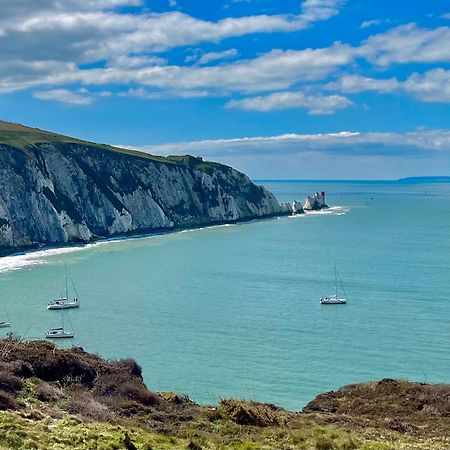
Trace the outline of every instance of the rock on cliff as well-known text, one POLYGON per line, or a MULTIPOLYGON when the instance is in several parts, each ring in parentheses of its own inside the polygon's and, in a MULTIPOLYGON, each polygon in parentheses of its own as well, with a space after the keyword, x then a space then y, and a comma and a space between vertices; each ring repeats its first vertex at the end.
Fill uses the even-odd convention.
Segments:
POLYGON ((228 222, 271 216, 282 213, 281 206, 273 195, 263 187, 253 184, 246 175, 226 166, 187 156, 163 158, 103 145, 94 144, 0 121, 0 251, 4 252, 40 244, 62 244, 72 242, 87 242, 99 238, 128 233, 147 232, 228 222))

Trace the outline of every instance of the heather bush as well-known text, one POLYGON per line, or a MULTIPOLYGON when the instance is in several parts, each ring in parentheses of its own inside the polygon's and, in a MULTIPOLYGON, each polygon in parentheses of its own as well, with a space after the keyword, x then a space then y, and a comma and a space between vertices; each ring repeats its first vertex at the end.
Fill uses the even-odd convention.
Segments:
POLYGON ((17 408, 17 404, 15 399, 14 396, 7 392, 3 391, 0 390, 0 411, 8 410, 11 409, 15 409, 17 408))
POLYGON ((5 372, 0 372, 0 390, 1 390, 14 394, 22 389, 23 385, 23 381, 19 378, 9 373, 5 372))

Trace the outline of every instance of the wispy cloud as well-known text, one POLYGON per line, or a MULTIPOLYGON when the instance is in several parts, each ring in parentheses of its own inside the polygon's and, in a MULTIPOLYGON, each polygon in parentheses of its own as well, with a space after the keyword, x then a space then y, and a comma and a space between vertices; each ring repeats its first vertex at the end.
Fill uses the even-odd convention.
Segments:
MULTIPOLYGON (((3 5, 0 20, 0 92, 11 92, 36 86, 61 85, 73 83, 98 84, 93 78, 117 84, 123 75, 125 83, 141 84, 140 76, 144 79, 144 85, 175 84, 169 89, 178 90, 176 78, 180 73, 186 84, 197 84, 190 80, 192 74, 182 66, 170 66, 163 60, 156 61, 157 53, 171 49, 207 42, 218 42, 225 38, 245 36, 254 33, 291 32, 311 27, 317 21, 326 20, 339 13, 342 0, 304 0, 298 14, 264 14, 240 17, 229 17, 216 21, 202 20, 178 11, 172 11, 160 14, 150 13, 144 8, 137 9, 133 15, 114 8, 121 6, 144 6, 142 0, 68 0, 64 2, 57 0, 44 0, 37 2, 23 0, 3 5), (141 68, 133 77, 132 72, 136 68, 141 68), (160 66, 160 77, 155 65, 160 66), (165 82, 156 79, 167 77, 165 82), (124 74, 124 67, 130 70, 124 74)), ((200 64, 237 56, 236 49, 221 52, 210 52, 200 57, 200 64)), ((221 78, 217 73, 192 72, 193 76, 206 80, 206 84, 226 85, 225 81, 211 82, 212 78, 221 78)), ((242 62, 243 71, 251 62, 242 62)), ((227 72, 232 72, 236 69, 230 67, 227 72)))
POLYGON ((56 89, 44 91, 39 91, 33 92, 33 97, 42 100, 51 100, 70 105, 76 105, 81 106, 88 105, 92 104, 95 98, 102 97, 109 97, 113 94, 107 91, 90 92, 86 89, 81 88, 73 91, 66 89, 56 89))
POLYGON ((360 26, 361 29, 367 28, 373 26, 380 25, 382 22, 382 20, 378 19, 374 19, 372 20, 367 20, 362 22, 360 26))
POLYGON ((240 100, 232 100, 226 104, 226 108, 234 108, 251 111, 266 112, 276 110, 299 108, 307 109, 310 115, 326 115, 333 114, 336 110, 346 108, 353 103, 345 97, 338 95, 308 95, 302 92, 291 92, 277 92, 269 95, 247 98, 240 100))
POLYGON ((369 155, 394 155, 417 152, 427 154, 431 152, 445 153, 450 156, 450 130, 424 130, 404 133, 354 132, 347 131, 335 133, 313 134, 288 134, 264 137, 250 137, 231 139, 207 140, 173 143, 155 146, 149 146, 137 147, 137 149, 150 153, 165 155, 174 154, 184 154, 188 153, 208 157, 240 155, 289 154, 319 153, 369 155))
POLYGON ((446 70, 441 68, 436 68, 422 74, 416 73, 411 74, 405 81, 400 81, 396 78, 382 79, 377 79, 352 75, 344 76, 335 82, 329 83, 324 87, 327 89, 349 94, 361 92, 376 92, 385 93, 389 92, 406 93, 422 101, 429 102, 450 103, 450 70, 446 70))
POLYGON ((339 91, 345 93, 355 93, 371 91, 376 92, 390 92, 400 89, 401 83, 396 78, 382 79, 376 79, 368 77, 364 77, 359 75, 345 75, 336 81, 329 83, 325 86, 326 89, 339 91))
POLYGON ((198 60, 197 63, 201 65, 206 64, 207 64, 214 61, 226 59, 230 59, 235 57, 239 54, 237 49, 233 48, 234 49, 231 49, 219 52, 212 52, 203 54, 198 60))
POLYGON ((387 32, 374 35, 368 38, 358 50, 358 54, 376 65, 387 66, 396 63, 423 63, 446 62, 450 61, 450 27, 440 27, 433 29, 426 29, 418 27, 415 23, 409 24, 400 26, 387 31, 387 32))
POLYGON ((33 93, 34 97, 41 100, 51 100, 60 102, 65 104, 74 105, 88 105, 93 102, 93 98, 86 90, 76 91, 76 92, 65 89, 53 89, 55 90, 42 91, 38 91, 33 93))

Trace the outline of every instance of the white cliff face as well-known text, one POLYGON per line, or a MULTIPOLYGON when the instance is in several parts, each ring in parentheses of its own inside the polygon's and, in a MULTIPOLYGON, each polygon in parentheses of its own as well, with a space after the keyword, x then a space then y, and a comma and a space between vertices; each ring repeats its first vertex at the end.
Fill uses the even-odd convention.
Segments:
POLYGON ((164 230, 272 216, 284 212, 275 197, 264 188, 254 185, 244 174, 225 166, 200 162, 192 158, 167 163, 78 144, 40 144, 26 150, 21 150, 0 144, 0 251, 7 252, 16 248, 42 244, 62 244, 72 242, 87 242, 97 238, 120 234, 164 230))

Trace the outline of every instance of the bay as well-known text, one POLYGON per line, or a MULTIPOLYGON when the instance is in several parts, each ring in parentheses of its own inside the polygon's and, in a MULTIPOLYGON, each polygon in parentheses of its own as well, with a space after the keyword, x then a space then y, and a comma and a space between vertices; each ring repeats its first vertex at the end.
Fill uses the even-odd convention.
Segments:
POLYGON ((11 331, 30 338, 42 338, 49 328, 60 325, 60 313, 45 310, 45 303, 64 292, 64 263, 66 263, 82 303, 81 309, 67 312, 76 335, 74 342, 59 345, 77 345, 108 358, 134 357, 141 365, 148 388, 185 393, 197 402, 214 403, 221 397, 234 397, 274 403, 297 411, 319 393, 352 383, 388 377, 431 382, 450 382, 450 183, 355 181, 261 181, 282 201, 303 200, 309 194, 325 189, 330 210, 317 213, 131 239, 107 241, 77 248, 56 249, 0 258, 0 320, 4 320, 3 305, 13 325, 12 330, 0 329, 1 336, 11 331), (344 306, 320 306, 319 297, 333 293, 335 264, 342 280, 350 302, 344 306))

